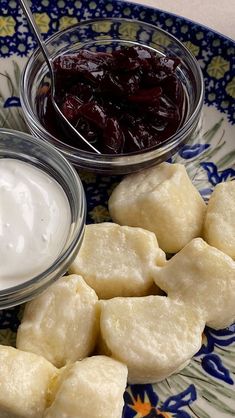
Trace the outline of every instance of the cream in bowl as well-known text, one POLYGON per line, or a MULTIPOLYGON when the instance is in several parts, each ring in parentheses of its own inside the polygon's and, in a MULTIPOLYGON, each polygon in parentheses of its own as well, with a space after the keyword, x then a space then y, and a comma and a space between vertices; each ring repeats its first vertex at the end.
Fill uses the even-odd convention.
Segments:
POLYGON ((0 160, 0 194, 2 217, 1 221, 2 225, 0 236, 0 244, 1 248, 0 259, 1 271, 0 284, 0 288, 5 288, 19 284, 44 271, 53 263, 64 247, 71 223, 71 216, 69 204, 67 197, 61 186, 56 181, 41 170, 28 163, 22 162, 21 160, 4 158, 0 160))
POLYGON ((1 210, 0 233, 0 307, 10 306, 24 301, 32 297, 63 274, 79 250, 82 241, 85 219, 85 195, 79 177, 64 157, 50 145, 28 135, 14 131, 0 130, 0 190, 1 210))

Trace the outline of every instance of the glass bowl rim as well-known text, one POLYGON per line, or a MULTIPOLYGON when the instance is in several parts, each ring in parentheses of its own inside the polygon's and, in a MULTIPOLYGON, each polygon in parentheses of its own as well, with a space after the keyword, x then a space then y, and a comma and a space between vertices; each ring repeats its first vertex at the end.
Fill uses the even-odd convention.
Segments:
MULTIPOLYGON (((60 151, 47 142, 26 133, 11 129, 4 128, 0 128, 0 141, 1 139, 1 135, 7 135, 13 138, 17 137, 22 141, 27 141, 33 145, 36 145, 43 150, 48 151, 53 154, 55 158, 60 160, 67 171, 72 177, 77 188, 80 203, 80 207, 78 209, 79 215, 79 222, 76 222, 71 238, 71 232, 69 232, 67 239, 60 253, 50 266, 45 270, 26 281, 18 285, 13 286, 0 290, 0 309, 1 307, 1 297, 12 295, 12 300, 20 291, 28 289, 33 285, 38 284, 43 281, 44 286, 53 282, 53 278, 50 280, 45 282, 42 280, 49 276, 57 269, 61 269, 64 264, 66 264, 66 260, 68 257, 76 248, 83 236, 85 227, 86 203, 85 193, 82 184, 81 180, 71 163, 66 159, 60 151), (71 241, 67 247, 67 245, 69 240, 71 241)), ((16 153, 9 152, 9 148, 1 148, 1 142, 0 145, 0 158, 9 155, 10 159, 12 155, 16 156, 16 153)), ((65 182, 69 189, 71 188, 69 183, 65 182)), ((70 209, 71 207, 71 201, 69 200, 70 209)), ((37 291, 40 287, 40 284, 36 289, 37 291)), ((30 163, 30 156, 27 162, 30 163)), ((27 300, 27 296, 22 299, 27 300)), ((71 228, 72 222, 70 226, 71 228)))
POLYGON ((141 150, 136 152, 123 154, 97 154, 71 146, 60 140, 52 134, 48 132, 44 126, 35 118, 35 114, 30 106, 29 97, 24 93, 28 90, 23 86, 27 85, 27 80, 28 72, 32 70, 34 59, 38 57, 41 53, 40 49, 36 48, 26 63, 21 75, 20 82, 20 98, 23 111, 27 121, 29 120, 31 125, 35 127, 38 132, 42 132, 47 138, 47 140, 60 150, 67 158, 73 157, 72 162, 76 165, 76 158, 84 158, 84 161, 95 161, 99 164, 108 165, 112 163, 118 166, 125 164, 131 165, 137 163, 136 158, 145 155, 150 156, 159 150, 161 155, 179 144, 181 139, 187 132, 193 124, 194 120, 198 117, 202 109, 205 89, 203 75, 199 63, 187 47, 172 34, 153 24, 148 23, 135 19, 130 19, 115 17, 105 17, 103 18, 97 18, 81 21, 67 28, 61 30, 55 33, 46 39, 45 44, 48 45, 59 37, 75 29, 83 26, 107 21, 116 22, 127 22, 131 24, 136 24, 143 25, 150 29, 159 31, 174 41, 179 47, 186 54, 193 64, 198 77, 197 100, 193 112, 185 123, 172 136, 168 138, 162 143, 158 144, 153 147, 141 150))

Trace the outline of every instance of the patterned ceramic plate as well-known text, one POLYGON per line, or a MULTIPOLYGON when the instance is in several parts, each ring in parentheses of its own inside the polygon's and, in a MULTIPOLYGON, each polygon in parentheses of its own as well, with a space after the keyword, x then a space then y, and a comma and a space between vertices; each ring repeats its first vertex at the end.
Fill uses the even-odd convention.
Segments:
MULTIPOLYGON (((188 171, 194 183, 203 195, 207 199, 215 185, 221 181, 235 180, 235 43, 212 31, 182 18, 157 10, 127 3, 123 1, 117 2, 105 0, 33 0, 32 8, 41 31, 46 37, 56 31, 84 19, 111 16, 133 18, 156 24, 178 37, 195 54, 203 69, 206 88, 205 104, 201 129, 192 141, 183 148, 174 160, 187 166, 188 171)), ((235 325, 228 329, 217 331, 207 328, 203 336, 203 344, 200 351, 191 362, 189 366, 179 373, 156 385, 133 386, 127 388, 125 396, 124 418, 152 418, 156 417, 173 418, 188 418, 193 417, 212 418, 235 417, 235 325)), ((22 130, 26 129, 22 118, 19 99, 18 84, 21 70, 28 56, 35 46, 33 38, 23 17, 18 9, 16 0, 1 0, 0 25, 0 126, 22 130)), ((82 173, 82 178, 88 201, 88 222, 108 221, 107 200, 114 186, 119 179, 82 173)), ((14 345, 16 332, 22 311, 21 306, 7 311, 0 311, 0 343, 14 345)), ((123 27, 130 39, 136 35, 130 31, 128 23, 123 23, 123 27)), ((96 29, 104 31, 109 29, 104 26, 96 29)))

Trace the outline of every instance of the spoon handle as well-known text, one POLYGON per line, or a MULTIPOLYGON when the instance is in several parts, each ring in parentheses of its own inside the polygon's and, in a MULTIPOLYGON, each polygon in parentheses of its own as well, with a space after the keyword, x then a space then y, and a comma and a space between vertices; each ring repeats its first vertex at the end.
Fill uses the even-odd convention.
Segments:
POLYGON ((79 133, 76 129, 66 118, 62 112, 54 99, 55 91, 55 84, 53 71, 52 60, 50 56, 49 52, 43 40, 40 32, 34 18, 30 8, 28 4, 27 0, 19 0, 20 5, 31 28, 34 34, 43 55, 48 66, 51 78, 51 83, 52 101, 54 108, 66 127, 69 127, 70 131, 78 137, 80 141, 84 143, 97 154, 101 154, 90 142, 79 133))
POLYGON ((41 34, 38 29, 38 27, 28 4, 27 0, 19 0, 20 5, 30 26, 40 47, 48 66, 51 73, 53 72, 52 67, 50 56, 50 55, 41 35, 41 34))

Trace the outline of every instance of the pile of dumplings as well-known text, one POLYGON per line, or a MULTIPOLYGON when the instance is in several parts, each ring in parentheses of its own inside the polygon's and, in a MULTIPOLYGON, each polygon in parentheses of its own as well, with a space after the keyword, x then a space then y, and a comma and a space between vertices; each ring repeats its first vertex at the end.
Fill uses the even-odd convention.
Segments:
POLYGON ((128 176, 116 187, 109 200, 109 210, 114 223, 91 224, 86 227, 83 244, 67 275, 60 279, 43 294, 27 304, 17 335, 17 348, 0 346, 0 372, 1 376, 0 407, 0 418, 122 418, 123 394, 127 381, 132 384, 157 382, 184 368, 201 346, 202 335, 205 325, 218 329, 229 326, 235 319, 235 182, 222 183, 216 186, 207 206, 189 178, 183 165, 164 163, 128 176))

